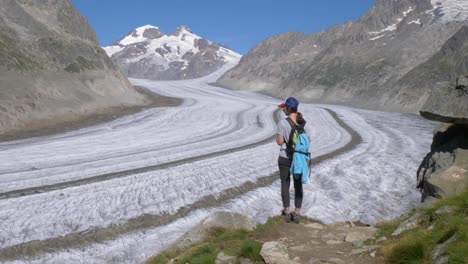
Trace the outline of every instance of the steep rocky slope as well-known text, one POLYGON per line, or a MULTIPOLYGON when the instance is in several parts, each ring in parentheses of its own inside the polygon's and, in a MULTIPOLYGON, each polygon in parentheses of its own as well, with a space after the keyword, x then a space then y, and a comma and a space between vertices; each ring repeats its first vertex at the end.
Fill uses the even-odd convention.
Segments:
MULTIPOLYGON (((434 78, 419 79, 428 74, 427 70, 432 70, 430 63, 418 69, 417 73, 412 71, 425 63, 441 50, 446 42, 465 25, 468 25, 468 2, 463 0, 399 0, 393 1, 377 0, 374 6, 358 20, 335 26, 323 31, 306 35, 290 32, 271 37, 256 46, 243 57, 238 65, 220 78, 218 84, 232 88, 255 90, 281 97, 294 95, 305 101, 313 101, 333 103, 342 103, 359 106, 387 110, 417 112, 427 100, 434 78)), ((435 77, 439 80, 444 80, 455 74, 461 74, 463 70, 457 63, 444 64, 446 68, 435 77)))
POLYGON ((186 26, 180 26, 173 33, 166 35, 157 27, 149 25, 137 28, 121 39, 110 45, 104 48, 109 56, 116 62, 129 77, 162 80, 191 79, 207 75, 219 69, 225 64, 229 62, 237 61, 241 56, 233 51, 223 47, 211 41, 202 38, 194 33, 186 26))
POLYGON ((434 132, 433 142, 431 146, 431 150, 426 156, 419 167, 417 175, 418 185, 422 192, 422 201, 428 197, 439 197, 464 192, 468 187, 468 70, 467 73, 456 78, 451 82, 442 82, 435 85, 433 92, 421 111, 421 115, 429 119, 442 122, 434 132))
POLYGON ((151 103, 148 97, 136 91, 99 46, 95 33, 84 17, 79 14, 70 0, 46 0, 42 1, 26 0, 5 0, 0 2, 0 136, 17 136, 23 133, 59 126, 84 119, 97 114, 102 114, 151 103))

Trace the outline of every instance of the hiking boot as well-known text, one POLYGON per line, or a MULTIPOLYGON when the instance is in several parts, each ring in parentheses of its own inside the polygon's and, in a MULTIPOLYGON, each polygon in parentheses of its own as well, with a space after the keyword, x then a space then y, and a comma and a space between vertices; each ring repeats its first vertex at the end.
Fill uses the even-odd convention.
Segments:
POLYGON ((301 223, 300 222, 300 214, 296 212, 293 212, 289 215, 291 215, 291 221, 292 221, 297 224, 301 223))
POLYGON ((287 212, 286 213, 283 209, 282 212, 283 213, 281 213, 287 223, 290 223, 291 221, 291 213, 287 212))

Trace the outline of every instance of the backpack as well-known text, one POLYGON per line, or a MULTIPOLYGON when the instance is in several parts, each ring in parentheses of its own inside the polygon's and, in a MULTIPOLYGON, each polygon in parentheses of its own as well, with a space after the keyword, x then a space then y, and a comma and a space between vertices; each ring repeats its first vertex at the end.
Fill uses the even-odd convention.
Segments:
MULTIPOLYGON (((288 142, 286 142, 287 147, 286 148, 286 153, 288 157, 288 158, 292 159, 293 153, 295 152, 295 148, 300 134, 304 134, 307 135, 304 129, 304 126, 299 126, 294 123, 288 116, 286 119, 291 126, 291 131, 289 137, 288 142)), ((305 121, 304 124, 305 126, 305 121)))
POLYGON ((310 168, 311 164, 309 148, 310 143, 309 138, 304 130, 305 121, 302 125, 297 125, 291 120, 288 117, 287 119, 292 128, 288 142, 286 152, 288 156, 292 161, 290 171, 296 179, 300 179, 303 184, 307 183, 310 177, 310 168))

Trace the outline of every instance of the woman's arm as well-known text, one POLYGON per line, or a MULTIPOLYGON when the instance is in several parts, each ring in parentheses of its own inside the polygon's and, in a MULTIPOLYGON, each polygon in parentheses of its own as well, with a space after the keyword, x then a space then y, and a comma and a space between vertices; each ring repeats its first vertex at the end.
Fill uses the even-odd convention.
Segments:
POLYGON ((276 141, 278 145, 282 145, 284 142, 284 137, 281 135, 277 135, 276 141))

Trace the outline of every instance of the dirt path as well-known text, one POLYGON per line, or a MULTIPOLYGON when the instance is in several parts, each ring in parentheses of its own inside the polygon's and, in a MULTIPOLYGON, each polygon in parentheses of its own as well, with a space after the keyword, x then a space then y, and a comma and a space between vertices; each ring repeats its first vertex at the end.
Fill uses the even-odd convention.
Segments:
POLYGON ((341 223, 330 225, 324 225, 316 221, 308 219, 303 219, 300 224, 292 223, 287 223, 281 218, 281 222, 268 228, 256 237, 261 242, 280 241, 287 247, 290 259, 298 263, 305 263, 310 264, 321 263, 352 264, 365 264, 384 263, 383 257, 378 250, 379 244, 365 245, 359 242, 347 242, 344 238, 352 239, 346 236, 351 233, 358 233, 368 229, 372 229, 372 227, 358 226, 351 223, 341 223))

